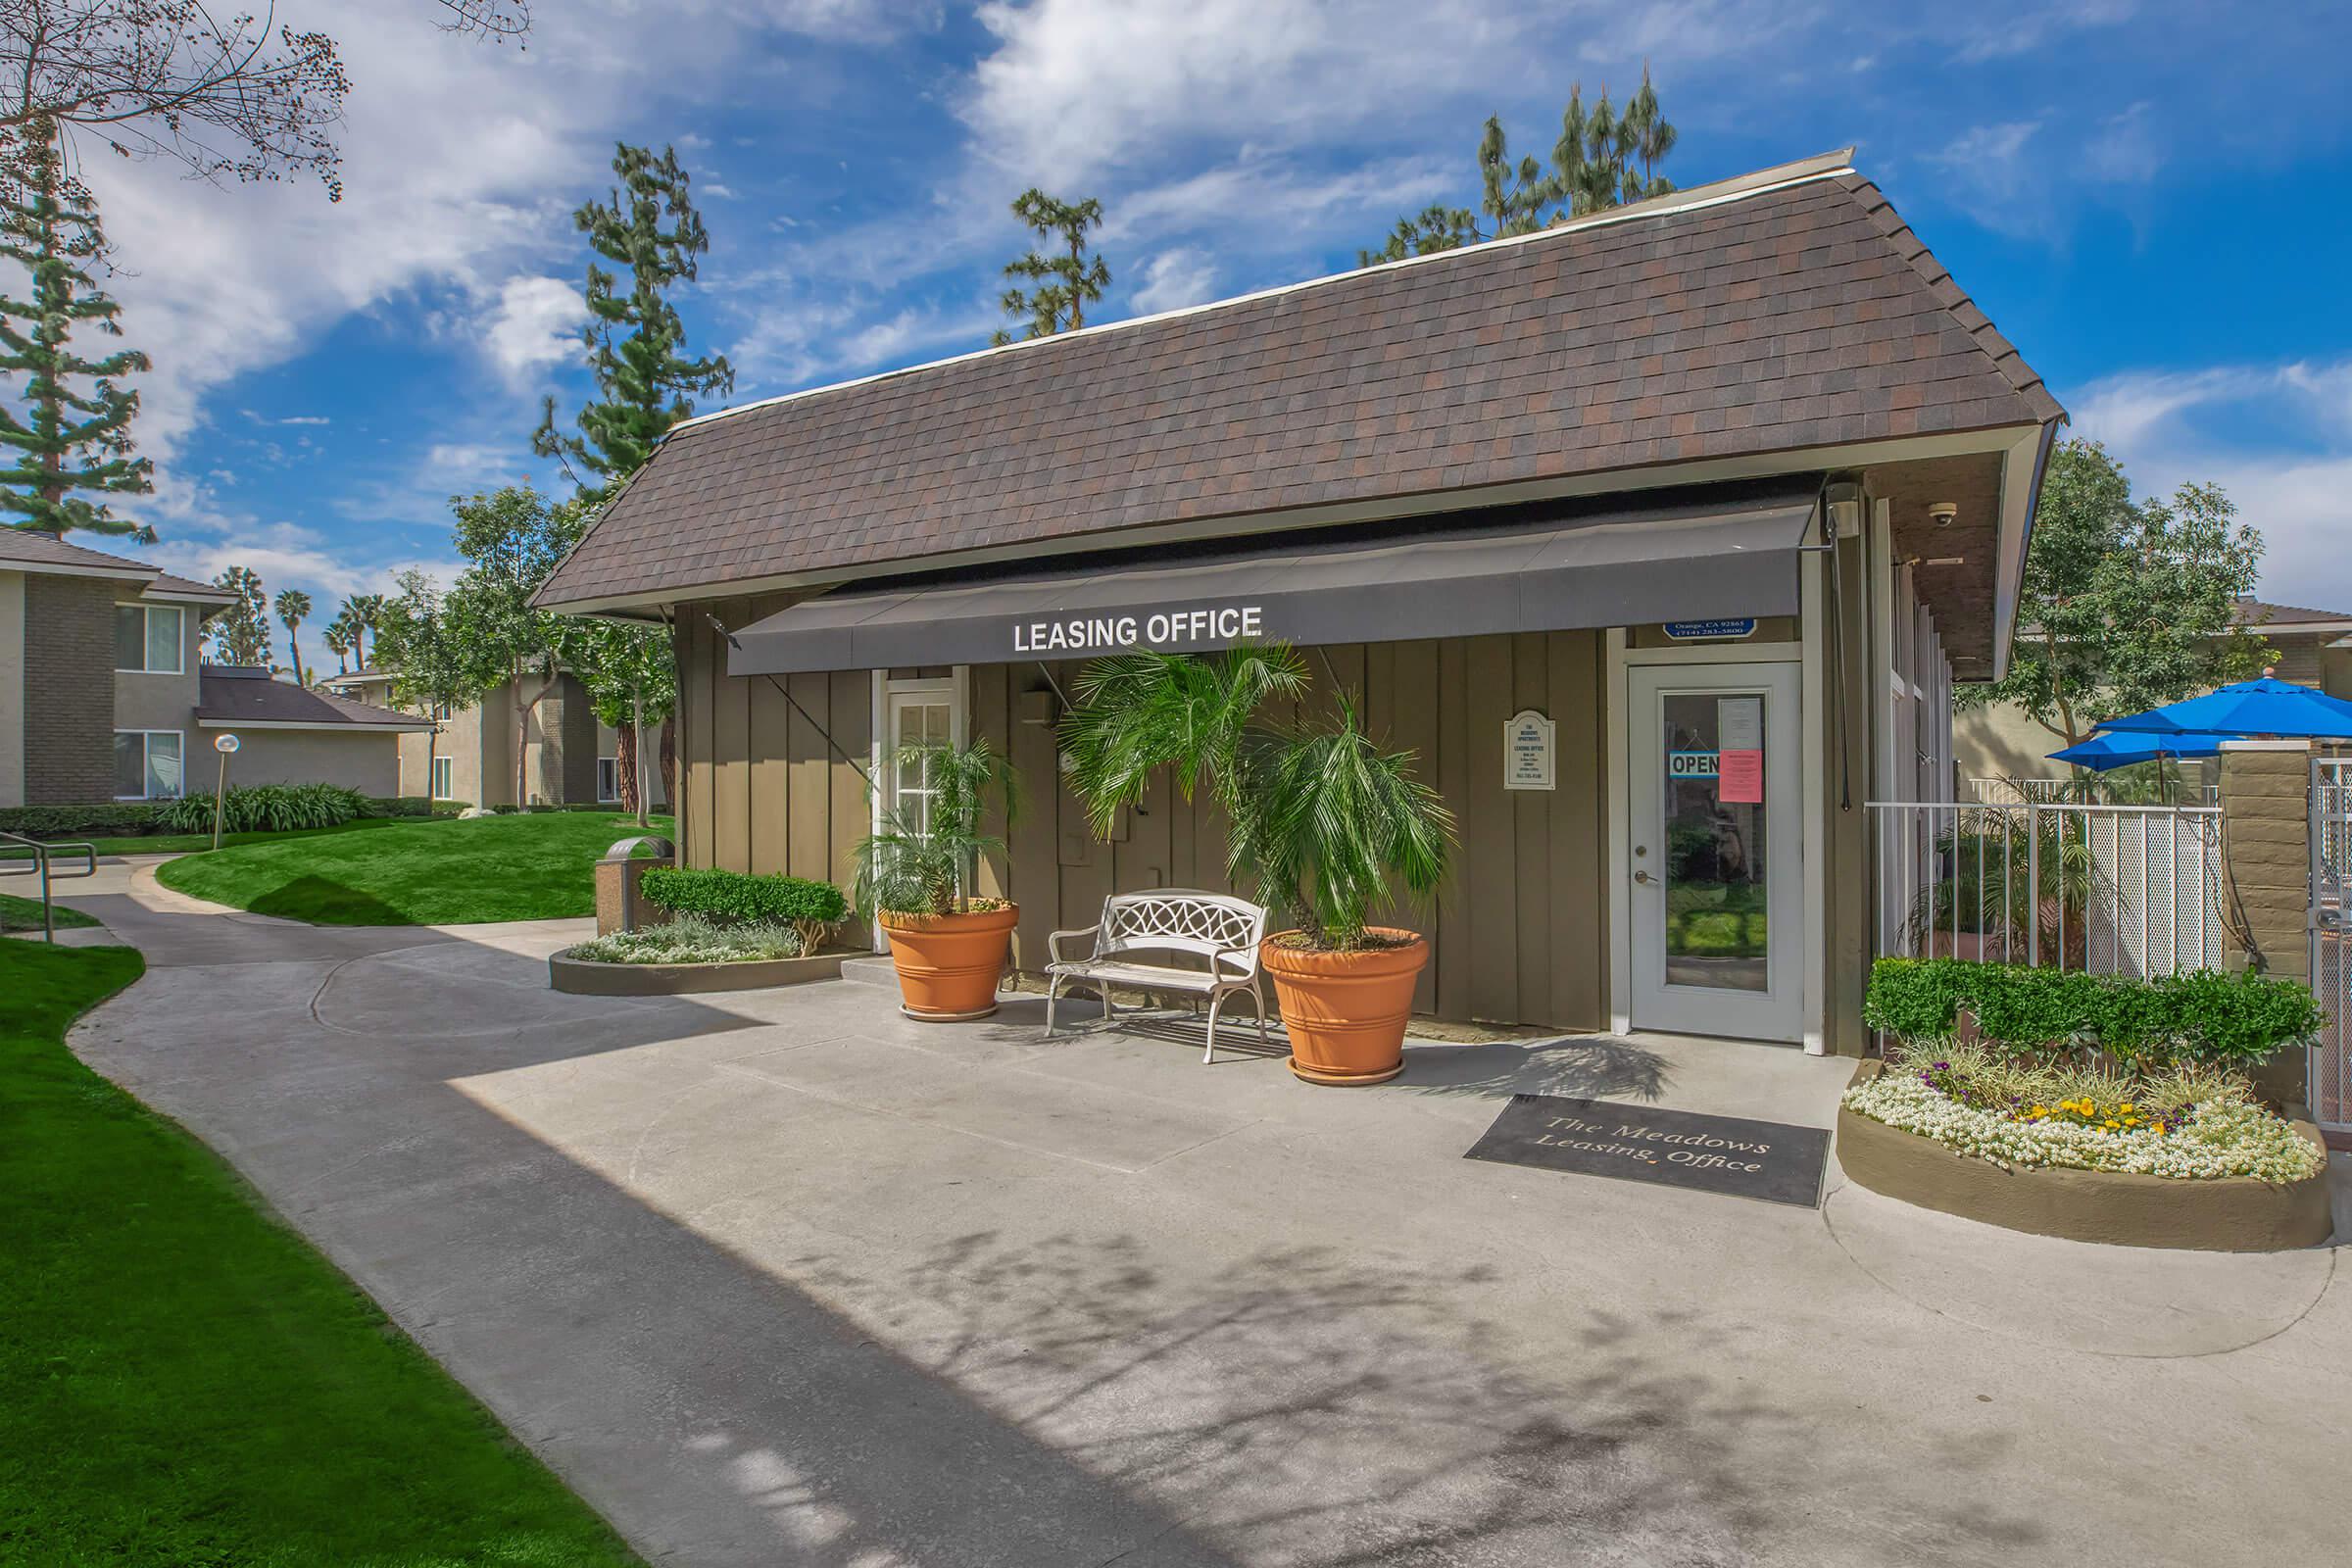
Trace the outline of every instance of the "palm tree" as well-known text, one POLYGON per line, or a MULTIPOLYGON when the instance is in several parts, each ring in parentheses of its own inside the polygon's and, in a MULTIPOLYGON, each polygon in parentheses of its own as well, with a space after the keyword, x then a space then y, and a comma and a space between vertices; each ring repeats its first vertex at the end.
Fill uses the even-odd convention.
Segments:
POLYGON ((356 667, 363 670, 368 668, 368 651, 366 640, 373 638, 384 621, 386 611, 386 600, 382 594, 366 594, 347 597, 344 608, 354 616, 353 646, 356 667))
POLYGON ((308 595, 299 590, 287 589, 276 595, 275 608, 278 618, 288 631, 290 657, 297 684, 308 685, 297 641, 299 624, 311 613, 312 604, 308 595))
POLYGON ((1064 716, 1059 732, 1072 790, 1085 805, 1098 834, 1106 834, 1120 808, 1139 803, 1153 771, 1165 765, 1187 801, 1203 785, 1231 819, 1227 872, 1236 883, 1252 879, 1258 897, 1320 948, 1348 953, 1366 945, 1369 914, 1390 898, 1393 877, 1415 900, 1432 895, 1446 874, 1454 837, 1453 817, 1435 791, 1411 776, 1413 753, 1385 751, 1363 730, 1353 698, 1342 692, 1329 721, 1289 725, 1262 724, 1256 714, 1267 702, 1293 700, 1307 692, 1306 666, 1294 649, 1278 644, 1203 658, 1142 652, 1096 661, 1078 678, 1079 703, 1064 716))
POLYGON ((983 737, 962 748, 934 743, 903 747, 890 760, 899 777, 919 776, 924 792, 916 808, 893 807, 883 811, 878 830, 854 846, 855 898, 865 912, 938 917, 969 911, 980 857, 1004 850, 1003 840, 980 831, 987 803, 993 792, 1004 801, 1008 817, 1017 807, 1018 777, 983 737))
POLYGON ((348 659, 355 649, 360 632, 360 627, 350 600, 346 600, 336 614, 327 624, 323 634, 327 648, 338 657, 338 675, 350 673, 348 659))

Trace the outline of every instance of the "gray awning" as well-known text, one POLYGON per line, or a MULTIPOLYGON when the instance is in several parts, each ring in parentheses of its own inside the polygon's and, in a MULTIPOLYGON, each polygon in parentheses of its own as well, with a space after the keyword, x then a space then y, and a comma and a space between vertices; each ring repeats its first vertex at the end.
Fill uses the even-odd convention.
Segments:
POLYGON ((1515 509, 1509 523, 1467 524, 1459 517, 1232 539, 1154 552, 1135 551, 837 589, 783 610, 738 632, 728 670, 738 675, 1086 658, 1137 647, 1175 652, 1214 650, 1245 641, 1277 639, 1305 646, 1785 614, 1798 611, 1798 554, 1819 491, 1816 477, 1613 501, 1607 507, 1515 509))

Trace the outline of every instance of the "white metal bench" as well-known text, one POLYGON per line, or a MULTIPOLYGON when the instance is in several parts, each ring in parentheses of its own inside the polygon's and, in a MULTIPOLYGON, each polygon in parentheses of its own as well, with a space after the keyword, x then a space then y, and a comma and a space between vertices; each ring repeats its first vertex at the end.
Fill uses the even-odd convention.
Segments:
POLYGON ((1258 951, 1268 911, 1240 898, 1188 889, 1163 889, 1109 897, 1097 925, 1080 930, 1054 932, 1050 939, 1048 1037, 1054 1032, 1055 1004, 1064 986, 1095 990, 1102 998, 1105 1019, 1116 1015, 1110 988, 1118 985, 1149 992, 1181 992, 1209 997, 1205 1061, 1213 1060, 1215 1029, 1223 1001, 1245 991, 1253 1001, 1261 1042, 1266 1040, 1266 1004, 1261 985, 1258 951), (1188 954, 1206 959, 1205 968, 1183 967, 1150 956, 1188 954), (1062 944, 1092 937, 1092 951, 1085 956, 1065 956, 1062 944))

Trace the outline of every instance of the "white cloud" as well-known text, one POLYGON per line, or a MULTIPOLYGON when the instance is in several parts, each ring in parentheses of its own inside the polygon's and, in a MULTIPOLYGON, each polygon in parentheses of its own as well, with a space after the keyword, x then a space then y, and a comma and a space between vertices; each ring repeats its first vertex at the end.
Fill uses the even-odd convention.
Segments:
POLYGON ((985 158, 1048 185, 1083 178, 1156 151, 1173 138, 1245 134, 1293 141, 1310 130, 1392 118, 1399 102, 1427 103, 1493 72, 1529 29, 1523 13, 1474 0, 1377 0, 1343 8, 1308 0, 1128 0, 1111 7, 1081 0, 989 0, 976 15, 998 44, 978 65, 962 111, 985 158))
POLYGON ((2102 379, 2073 401, 2079 433, 2101 441, 2124 462, 2140 495, 2168 493, 2183 481, 2212 481, 2235 502, 2240 518, 2262 529, 2268 546, 2263 568, 2263 594, 2274 601, 2352 612, 2352 360, 2332 363, 2221 367, 2185 372, 2126 372, 2102 379))
POLYGON ((481 350, 509 386, 529 387, 547 368, 575 359, 580 351, 576 332, 589 314, 581 295, 573 285, 557 277, 521 274, 505 279, 478 322, 481 350))
POLYGON ((1143 279, 1131 298, 1138 314, 1150 314, 1203 303, 1216 297, 1216 268, 1214 260, 1203 250, 1181 246, 1155 256, 1144 269, 1143 279))
POLYGON ((2164 164, 2164 154, 2158 143, 2151 104, 2144 100, 2106 120, 2084 149, 2082 168, 2092 177, 2119 183, 2144 183, 2153 179, 2164 164))
POLYGON ((290 416, 279 418, 275 422, 281 425, 325 426, 332 422, 330 416, 290 416))

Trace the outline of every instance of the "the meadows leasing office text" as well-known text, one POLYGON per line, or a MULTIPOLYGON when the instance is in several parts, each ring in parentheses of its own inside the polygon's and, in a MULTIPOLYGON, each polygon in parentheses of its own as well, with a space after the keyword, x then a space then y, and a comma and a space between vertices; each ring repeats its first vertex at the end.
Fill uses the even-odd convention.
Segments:
POLYGON ((1225 883, 1223 825, 1162 781, 1099 843, 1061 785, 1053 725, 1085 659, 1134 646, 1197 653, 1267 637, 1300 645, 1319 685, 1351 690, 1375 729, 1413 751, 1461 822, 1462 850, 1441 906, 1414 918, 1435 940, 1419 1004, 1436 1016, 1597 1028, 1655 1028, 1854 1049, 1872 915, 1863 801, 1949 796, 1948 681, 1992 674, 2003 658, 2034 494, 2060 410, 2023 363, 1840 155, 1700 188, 1530 236, 958 359, 711 416, 674 431, 541 594, 551 608, 667 619, 681 658, 682 853, 687 861, 840 879, 880 795, 911 787, 880 762, 905 740, 991 738, 1029 786, 987 881, 1022 906, 1015 961, 1035 969, 1051 929, 1089 924, 1111 890, 1225 883))

